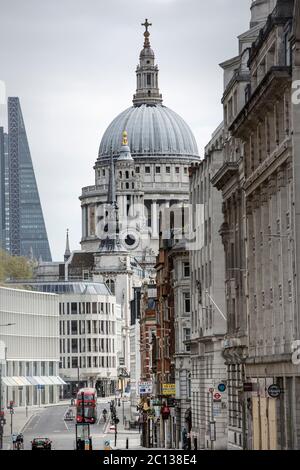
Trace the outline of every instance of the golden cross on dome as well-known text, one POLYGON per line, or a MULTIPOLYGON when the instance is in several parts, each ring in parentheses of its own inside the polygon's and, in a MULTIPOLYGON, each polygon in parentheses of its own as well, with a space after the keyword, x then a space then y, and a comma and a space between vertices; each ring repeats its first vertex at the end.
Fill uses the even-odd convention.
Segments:
POLYGON ((151 24, 153 23, 149 23, 147 17, 145 20, 145 23, 140 24, 145 27, 145 32, 148 32, 148 27, 153 25, 151 24))

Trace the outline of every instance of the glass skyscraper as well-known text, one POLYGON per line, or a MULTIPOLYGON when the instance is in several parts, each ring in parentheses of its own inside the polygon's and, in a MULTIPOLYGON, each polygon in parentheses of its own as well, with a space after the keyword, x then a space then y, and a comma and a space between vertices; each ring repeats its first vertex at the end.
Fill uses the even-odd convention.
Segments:
POLYGON ((5 203, 6 199, 5 190, 5 171, 6 167, 5 163, 4 142, 4 131, 2 127, 0 127, 0 249, 4 249, 5 247, 5 203))
MULTIPOLYGON (((45 261, 51 261, 51 254, 40 200, 36 181, 29 147, 19 99, 16 97, 8 97, 8 148, 7 157, 9 188, 6 184, 6 199, 8 195, 8 203, 5 210, 6 216, 9 211, 8 221, 9 239, 9 250, 12 255, 31 257, 45 261)), ((5 161, 5 141, 4 143, 4 163, 5 161)))

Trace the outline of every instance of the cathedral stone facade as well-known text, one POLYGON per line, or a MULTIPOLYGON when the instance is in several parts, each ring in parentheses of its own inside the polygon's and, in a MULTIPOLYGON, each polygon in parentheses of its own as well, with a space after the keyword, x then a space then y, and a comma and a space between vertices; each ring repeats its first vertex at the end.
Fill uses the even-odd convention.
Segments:
POLYGON ((119 224, 120 242, 125 250, 131 252, 142 266, 147 267, 155 265, 155 256, 158 251, 158 234, 159 213, 175 204, 182 204, 189 199, 189 183, 188 166, 199 159, 196 141, 190 129, 183 119, 170 109, 162 104, 163 100, 158 87, 158 68, 155 64, 155 57, 149 41, 150 34, 148 30, 150 25, 147 20, 144 25, 146 29, 144 36, 144 46, 140 54, 140 61, 136 71, 137 79, 137 88, 133 100, 133 106, 127 109, 115 118, 104 133, 100 146, 98 158, 95 164, 95 185, 83 188, 80 199, 82 208, 82 249, 86 251, 98 251, 102 229, 101 222, 105 210, 104 206, 107 201, 107 193, 109 188, 111 159, 113 157, 116 183, 116 195, 119 212, 119 224), (128 133, 126 145, 122 145, 124 131, 128 133))

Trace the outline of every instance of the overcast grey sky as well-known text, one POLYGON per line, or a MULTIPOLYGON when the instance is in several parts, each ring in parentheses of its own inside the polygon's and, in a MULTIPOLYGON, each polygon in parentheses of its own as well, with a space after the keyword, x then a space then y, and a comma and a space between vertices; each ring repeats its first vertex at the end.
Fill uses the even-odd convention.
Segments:
POLYGON ((251 0, 22 0, 0 0, 0 79, 5 81, 8 96, 20 96, 21 103, 53 257, 61 261, 64 250, 65 229, 70 228, 71 249, 78 249, 81 235, 81 214, 79 196, 83 186, 94 184, 93 166, 103 132, 115 116, 131 105, 132 96, 135 90, 135 70, 143 41, 141 22, 147 17, 152 24, 150 41, 160 68, 159 84, 165 104, 183 117, 192 128, 198 143, 200 155, 212 132, 222 120, 221 98, 223 78, 219 63, 238 54, 236 36, 248 29, 251 0))

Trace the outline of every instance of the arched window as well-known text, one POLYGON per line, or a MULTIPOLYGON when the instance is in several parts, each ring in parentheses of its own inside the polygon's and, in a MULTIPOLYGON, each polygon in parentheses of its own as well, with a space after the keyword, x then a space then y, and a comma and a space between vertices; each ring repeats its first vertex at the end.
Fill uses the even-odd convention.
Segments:
POLYGON ((121 180, 122 176, 122 171, 120 171, 119 173, 119 177, 121 180))
POLYGON ((192 372, 188 373, 187 378, 187 390, 188 398, 191 398, 191 373, 192 372))
POLYGON ((106 282, 107 287, 109 288, 113 296, 114 294, 115 296, 115 281, 112 279, 108 279, 106 282))
POLYGON ((129 171, 126 171, 126 179, 130 178, 129 177, 129 171))

